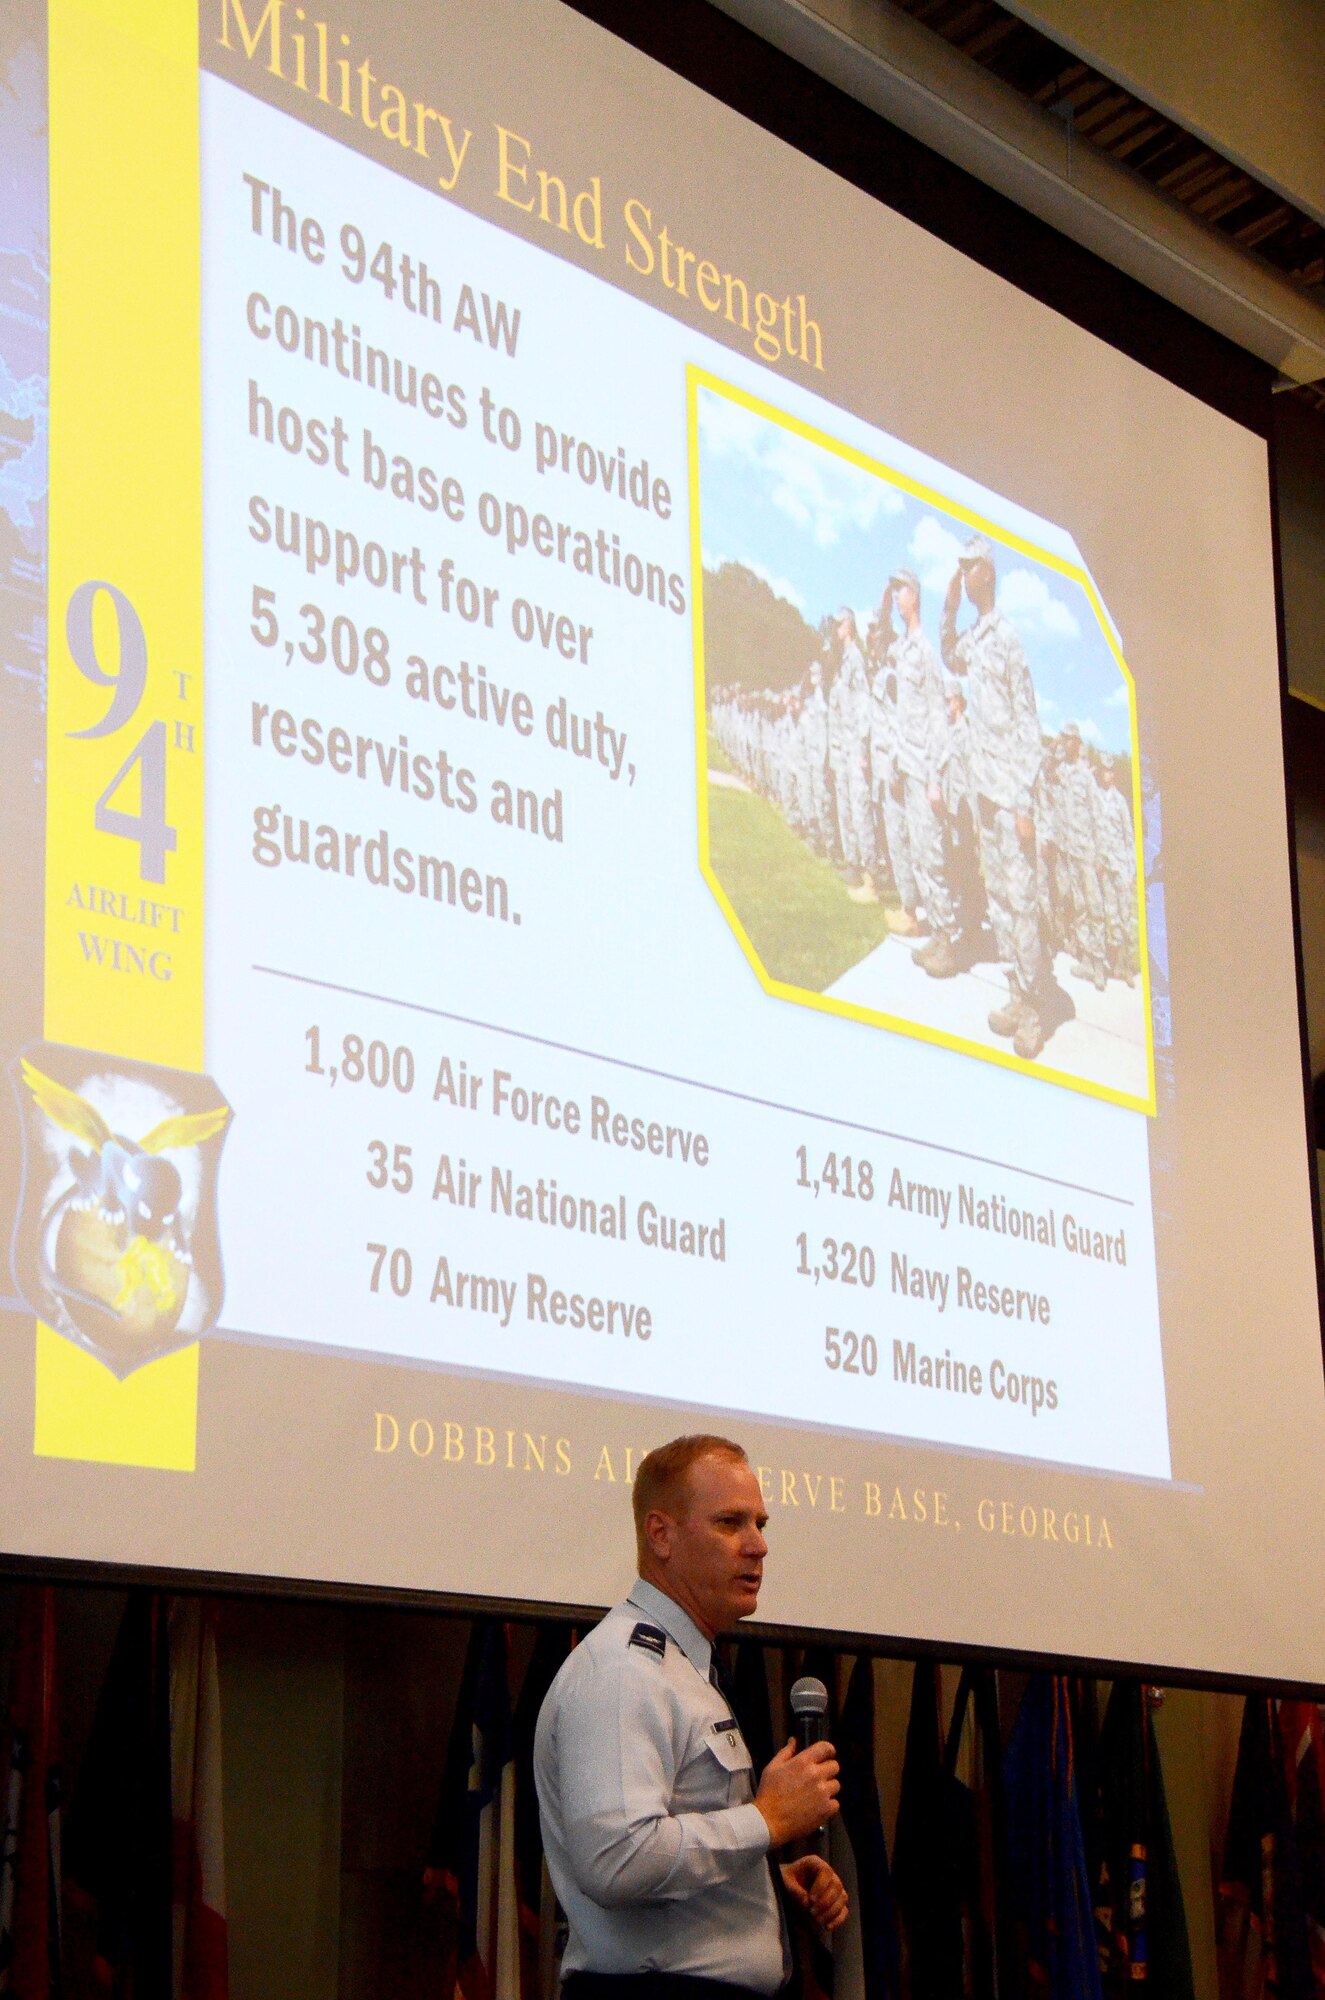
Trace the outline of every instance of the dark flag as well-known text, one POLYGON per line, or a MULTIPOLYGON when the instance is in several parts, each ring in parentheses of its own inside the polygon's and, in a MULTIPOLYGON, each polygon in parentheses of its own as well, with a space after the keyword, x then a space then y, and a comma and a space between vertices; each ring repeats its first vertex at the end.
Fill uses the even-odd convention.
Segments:
POLYGON ((423 1873, 425 1898, 436 1896, 444 1916, 443 1971, 439 1989, 443 2000, 452 2000, 459 1992, 459 1966, 461 1921, 460 1888, 467 1815, 466 1800, 473 1754, 473 1722, 474 1690, 481 1647, 480 1620, 471 1625, 444 1763, 439 1795, 423 1873))
POLYGON ((936 1662, 919 1662, 915 1666, 894 1850, 893 1883, 905 1926, 911 1989, 926 2000, 960 2000, 963 1993, 963 1944, 959 1856, 954 1852, 952 1785, 944 1763, 944 1739, 940 1713, 941 1670, 936 1662))
POLYGON ((1115 1680, 1099 1739, 1102 1850, 1096 1907, 1098 1949, 1103 1988, 1111 2000, 1120 2000, 1141 1982, 1166 2000, 1195 2000, 1185 1915, 1155 1734, 1146 1690, 1137 1680, 1115 1680))
POLYGON ((1319 2000, 1325 2000, 1325 1733, 1320 1706, 1314 1702, 1287 1700, 1280 1703, 1279 1720, 1299 1855, 1310 1960, 1319 2000))
POLYGON ((1068 1680, 1068 1702, 1073 1735, 1074 1759, 1078 1800, 1089 1883, 1098 1884, 1104 1853, 1104 1838, 1100 1784, 1100 1727, 1096 1680, 1086 1676, 1071 1676, 1068 1680))
POLYGON ((131 1591, 100 1695, 68 1820, 66 1863, 68 1877, 95 1906, 97 1964, 117 2000, 171 2000, 173 1916, 170 1674, 167 1601, 155 1593, 131 1591))
POLYGON ((1020 1982, 1010 1987, 1026 2000, 1102 2000, 1092 1907, 1076 1788, 1071 1710, 1066 1676, 1031 1675, 1004 1757, 1008 1842, 1009 1899, 1015 1924, 1021 1969, 1020 1982))
POLYGON ((853 1667, 835 1738, 841 1765, 840 1813, 854 1856, 862 1951, 865 2000, 898 2000, 901 1992, 897 1920, 876 1775, 875 1756, 875 1696, 872 1660, 861 1655, 853 1667))
POLYGON ((173 1946, 175 2000, 227 2000, 229 1988, 224 1846, 222 1737, 215 1605, 192 1596, 174 1599, 169 1618, 174 1903, 173 1946))
POLYGON ((958 1890, 964 1915, 967 1967, 965 1991, 975 2000, 996 2000, 1017 1958, 1008 1914, 1006 1809, 1003 1788, 1001 1731, 995 1675, 991 1668, 968 1666, 963 1670, 950 1723, 944 1761, 950 1795, 951 1847, 959 1869, 958 1890), (972 1784, 968 1787, 955 1774, 967 1717, 973 1730, 972 1784))
POLYGON ((1238 1977, 1249 1950, 1256 1954, 1261 1987, 1278 2000, 1315 2000, 1299 1854, 1272 1697, 1251 1694, 1246 1698, 1227 1830, 1221 1884, 1221 1944, 1238 1977))
POLYGON ((471 1625, 446 1754, 438 1802, 428 1852, 428 1869, 440 1874, 449 1873, 458 1884, 464 1835, 464 1806, 473 1754, 472 1736, 474 1696, 485 1621, 477 1619, 471 1625))
POLYGON ((505 1631, 500 1621, 484 1617, 473 1623, 428 1860, 455 1912, 456 1932, 452 1992, 466 2000, 519 2000, 519 1931, 516 1887, 513 1737, 505 1631))
POLYGON ((756 1783, 777 1747, 786 1740, 786 1733, 775 1731, 772 1716, 765 1649, 762 1641, 743 1639, 735 1644, 735 1662, 731 1677, 733 1709, 751 1754, 756 1783))
POLYGON ((524 1677, 512 1724, 515 1771, 515 1846, 520 1938, 521 2000, 553 2000, 556 1988, 554 1957, 551 1947, 555 1931, 555 1900, 545 1866, 533 1765, 534 1742, 539 1712, 554 1678, 572 1648, 573 1632, 569 1624, 543 1623, 538 1628, 534 1649, 524 1677))
POLYGON ((56 1704, 56 1647, 55 1594, 53 1586, 27 1585, 21 1595, 6 1753, 5 1818, 0 1867, 0 1993, 12 1993, 26 2000, 51 2000, 60 1992, 61 1934, 60 1774, 56 1704))

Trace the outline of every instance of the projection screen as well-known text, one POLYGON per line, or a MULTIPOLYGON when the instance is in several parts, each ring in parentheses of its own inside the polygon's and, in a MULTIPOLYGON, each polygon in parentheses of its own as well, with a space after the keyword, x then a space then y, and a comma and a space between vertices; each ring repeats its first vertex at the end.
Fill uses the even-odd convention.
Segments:
POLYGON ((593 1607, 629 1583, 631 1472, 648 1447, 686 1429, 736 1435, 765 1487, 771 1548, 761 1618, 880 1639, 1320 1682, 1319 1617, 1285 1579, 1321 1565, 1325 1423, 1286 819, 1266 443, 551 0, 437 5, 55 0, 5 15, 4 151, 13 163, 0 318, 6 1283, 0 1437, 8 1555, 593 1607))

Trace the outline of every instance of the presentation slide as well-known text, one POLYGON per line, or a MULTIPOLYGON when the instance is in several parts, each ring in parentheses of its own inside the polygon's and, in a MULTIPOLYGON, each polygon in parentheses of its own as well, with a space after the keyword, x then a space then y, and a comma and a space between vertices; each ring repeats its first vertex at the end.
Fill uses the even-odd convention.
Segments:
POLYGON ((297 8, 280 0, 50 0, 0 29, 0 143, 21 169, 0 248, 0 614, 4 629, 3 1416, 4 1548, 11 1554, 595 1607, 633 1575, 628 1490, 641 1454, 681 1430, 731 1434, 750 1452, 771 1516, 762 1619, 882 1638, 1320 1681, 1318 1619, 1278 1579, 1323 1554, 1325 1411, 1298 1022, 1266 444, 551 0, 297 8))

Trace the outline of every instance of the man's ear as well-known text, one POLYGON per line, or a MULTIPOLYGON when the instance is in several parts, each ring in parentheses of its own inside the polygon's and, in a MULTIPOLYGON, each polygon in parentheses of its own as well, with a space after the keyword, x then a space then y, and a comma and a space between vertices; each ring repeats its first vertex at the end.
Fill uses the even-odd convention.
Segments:
POLYGON ((646 1515, 644 1523, 644 1535, 646 1543, 655 1559, 664 1563, 670 1559, 675 1523, 672 1518, 660 1508, 654 1508, 646 1515))

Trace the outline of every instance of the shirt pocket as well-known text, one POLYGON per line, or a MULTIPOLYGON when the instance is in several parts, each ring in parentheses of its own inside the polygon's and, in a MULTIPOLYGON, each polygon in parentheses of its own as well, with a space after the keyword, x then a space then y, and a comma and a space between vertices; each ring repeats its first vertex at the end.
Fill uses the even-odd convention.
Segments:
POLYGON ((754 1796, 752 1756, 738 1729, 718 1731, 710 1730, 705 1740, 704 1749, 725 1776, 727 1798, 730 1803, 746 1803, 754 1796))

